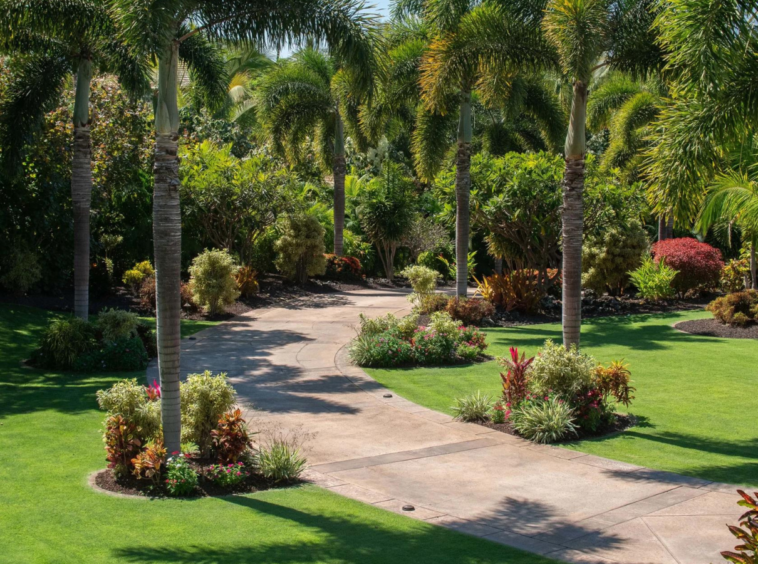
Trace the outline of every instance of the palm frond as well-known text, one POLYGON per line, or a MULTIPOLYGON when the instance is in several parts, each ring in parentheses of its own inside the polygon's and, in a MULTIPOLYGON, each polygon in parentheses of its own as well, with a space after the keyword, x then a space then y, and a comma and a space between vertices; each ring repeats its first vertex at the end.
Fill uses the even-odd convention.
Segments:
POLYGON ((594 67, 607 46, 608 22, 608 3, 604 0, 549 0, 543 20, 545 33, 558 52, 564 74, 574 80, 578 80, 588 84, 594 67))
MULTIPOLYGON (((229 81, 225 64, 220 46, 209 41, 201 34, 196 34, 181 42, 179 46, 179 59, 186 64, 193 90, 202 100, 204 104, 212 110, 218 109, 225 103, 226 99, 229 81)), ((178 32, 183 35, 188 31, 183 29, 178 32)))
POLYGON ((420 178, 426 181, 432 181, 442 165, 445 156, 453 145, 456 138, 456 114, 443 115, 427 111, 423 105, 419 104, 416 117, 416 127, 413 133, 412 142, 415 168, 420 178))
POLYGON ((609 126, 611 115, 632 97, 640 92, 642 88, 639 82, 633 80, 625 75, 615 75, 593 90, 588 100, 587 111, 587 125, 590 130, 598 131, 609 126))
POLYGON ((758 235, 758 185, 748 175, 735 171, 729 171, 716 178, 709 188, 702 211, 698 219, 697 227, 703 234, 719 222, 735 222, 741 226, 743 231, 758 235))

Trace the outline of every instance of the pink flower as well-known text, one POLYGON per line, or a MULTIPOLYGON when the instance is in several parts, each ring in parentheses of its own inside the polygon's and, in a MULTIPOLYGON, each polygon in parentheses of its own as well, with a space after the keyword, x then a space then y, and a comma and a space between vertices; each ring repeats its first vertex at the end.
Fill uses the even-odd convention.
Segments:
POLYGON ((174 455, 177 455, 181 453, 178 451, 173 451, 172 454, 172 455, 176 456, 174 455))

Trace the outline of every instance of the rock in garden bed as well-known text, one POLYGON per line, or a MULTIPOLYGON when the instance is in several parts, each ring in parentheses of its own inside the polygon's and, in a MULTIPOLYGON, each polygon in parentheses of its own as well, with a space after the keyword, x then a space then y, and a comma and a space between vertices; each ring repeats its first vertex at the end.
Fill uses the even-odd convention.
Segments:
POLYGON ((743 327, 726 325, 719 322, 715 319, 699 319, 695 320, 683 321, 673 325, 676 329, 686 333, 703 336, 739 339, 758 339, 758 325, 754 324, 743 327))

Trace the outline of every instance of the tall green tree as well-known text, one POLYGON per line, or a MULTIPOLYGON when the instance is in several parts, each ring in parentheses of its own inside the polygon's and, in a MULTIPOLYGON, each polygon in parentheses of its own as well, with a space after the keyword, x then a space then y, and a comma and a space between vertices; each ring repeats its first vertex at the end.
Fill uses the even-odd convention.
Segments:
POLYGON ((185 59, 191 76, 203 87, 208 101, 224 100, 228 83, 216 46, 220 40, 233 41, 262 48, 267 45, 281 46, 305 37, 326 41, 336 55, 347 62, 364 60, 371 55, 365 52, 366 28, 373 24, 374 18, 364 15, 362 4, 346 0, 264 0, 251 3, 244 0, 211 0, 200 3, 190 0, 176 0, 166 3, 149 0, 114 0, 114 7, 129 43, 143 47, 159 63, 155 122, 156 130, 153 213, 156 272, 158 355, 162 392, 162 413, 165 444, 169 452, 180 449, 181 428, 179 386, 180 378, 180 325, 181 223, 177 150, 179 119, 177 96, 179 59, 185 59))
POLYGON ((262 117, 267 122, 275 146, 286 151, 291 158, 298 159, 306 137, 310 136, 315 142, 323 168, 332 172, 334 193, 334 255, 343 255, 345 211, 345 137, 346 133, 360 146, 366 146, 359 122, 360 104, 370 92, 365 88, 372 86, 377 69, 373 49, 374 35, 367 30, 365 54, 370 55, 356 66, 347 66, 337 58, 316 49, 308 48, 296 53, 291 60, 283 62, 265 77, 260 92, 262 117))
POLYGON ((660 54, 652 37, 651 26, 654 15, 651 3, 647 0, 619 0, 615 2, 604 0, 549 0, 543 22, 545 33, 558 52, 563 75, 572 85, 571 109, 564 151, 566 164, 564 173, 562 224, 563 268, 562 309, 563 341, 565 346, 579 346, 581 326, 581 288, 583 229, 583 197, 586 149, 586 114, 589 89, 594 71, 604 66, 635 72, 645 72, 659 64, 660 54))
POLYGON ((90 213, 92 194, 92 174, 89 100, 93 72, 117 74, 123 86, 134 93, 145 92, 149 86, 146 63, 118 39, 116 25, 105 4, 90 0, 72 0, 64 3, 53 0, 1 0, 0 5, 0 50, 17 56, 14 83, 9 86, 7 95, 0 107, 0 142, 4 148, 4 157, 9 169, 17 164, 25 139, 40 123, 43 115, 59 98, 69 78, 73 75, 75 92, 73 115, 73 151, 71 185, 74 232, 74 313, 86 321, 89 311, 90 236, 90 213))

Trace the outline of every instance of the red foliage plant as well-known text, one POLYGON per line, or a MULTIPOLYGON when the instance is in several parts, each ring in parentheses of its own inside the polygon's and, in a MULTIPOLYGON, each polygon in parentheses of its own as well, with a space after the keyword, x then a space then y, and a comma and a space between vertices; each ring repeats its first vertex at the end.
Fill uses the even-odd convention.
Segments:
POLYGON ((481 282, 478 281, 478 292, 485 299, 509 311, 515 310, 525 314, 534 313, 543 297, 547 294, 548 289, 560 280, 559 270, 549 269, 545 275, 536 270, 520 269, 508 273, 485 276, 481 282))
POLYGON ((131 461, 134 467, 133 475, 139 479, 148 479, 157 485, 159 481, 166 454, 166 450, 161 439, 154 442, 147 444, 146 448, 135 457, 131 461))
POLYGON ((500 363, 506 368, 506 374, 501 373, 501 378, 503 382, 503 396, 508 407, 514 407, 519 403, 525 399, 528 393, 528 369, 534 360, 534 356, 526 359, 524 352, 519 356, 517 348, 511 347, 509 348, 511 359, 503 358, 499 359, 500 363))
POLYGON ((161 398, 161 388, 159 383, 154 379, 152 384, 145 388, 149 401, 155 401, 161 398))
POLYGON ((107 418, 104 440, 106 444, 108 467, 114 470, 117 475, 124 475, 133 468, 133 460, 139 453, 141 446, 141 442, 138 435, 139 429, 135 424, 128 421, 119 415, 115 415, 107 418))
POLYGON ((343 281, 353 281, 362 279, 362 268, 359 259, 349 256, 337 256, 333 254, 326 254, 326 269, 325 278, 343 281))
MULTIPOLYGON (((740 518, 740 523, 741 527, 735 526, 728 526, 729 531, 742 543, 734 547, 734 551, 725 551, 721 552, 721 556, 728 561, 737 564, 758 564, 758 503, 756 499, 741 490, 737 490, 742 498, 737 504, 748 509, 740 518)), ((758 497, 758 492, 754 492, 754 496, 758 497)))
POLYGON ((246 423, 243 418, 240 409, 235 409, 224 414, 219 421, 217 429, 211 431, 213 446, 220 463, 225 464, 236 463, 238 458, 251 446, 250 438, 246 423))
POLYGON ((659 241, 652 246, 651 252, 657 264, 663 256, 666 264, 678 272, 672 283, 673 287, 681 294, 693 289, 710 289, 718 286, 722 269, 724 265, 720 251, 706 243, 702 243, 693 238, 678 238, 659 241))
POLYGON ((488 301, 474 298, 470 299, 457 297, 453 297, 447 303, 445 309, 453 319, 460 321, 466 325, 480 325, 483 319, 494 315, 494 306, 488 301))

